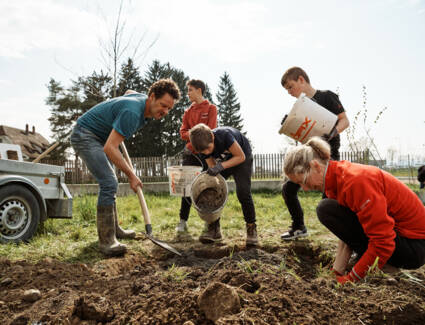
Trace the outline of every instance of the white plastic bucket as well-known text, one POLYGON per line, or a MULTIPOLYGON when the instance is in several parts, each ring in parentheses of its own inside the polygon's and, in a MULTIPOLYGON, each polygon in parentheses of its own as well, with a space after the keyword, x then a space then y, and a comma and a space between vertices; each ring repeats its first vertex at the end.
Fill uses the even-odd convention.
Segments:
POLYGON ((299 142, 304 143, 314 136, 322 136, 330 133, 336 124, 337 120, 337 116, 312 100, 302 93, 294 104, 292 110, 285 117, 278 134, 284 134, 299 142))
POLYGON ((170 195, 175 196, 190 197, 191 193, 191 185, 196 176, 200 174, 203 168, 199 166, 171 166, 167 168, 169 180, 169 187, 170 195))

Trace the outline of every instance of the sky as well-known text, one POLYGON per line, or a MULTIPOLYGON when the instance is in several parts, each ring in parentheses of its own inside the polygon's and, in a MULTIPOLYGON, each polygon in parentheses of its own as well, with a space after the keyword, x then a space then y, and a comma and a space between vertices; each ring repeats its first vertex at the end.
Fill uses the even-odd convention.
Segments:
MULTIPOLYGON (((205 80, 215 95, 221 74, 229 73, 239 99, 244 126, 256 153, 275 153, 283 151, 288 144, 288 137, 278 134, 282 117, 290 111, 295 100, 280 86, 280 79, 285 70, 293 66, 300 66, 308 73, 312 86, 317 89, 327 89, 337 92, 351 122, 364 106, 362 92, 365 86, 367 93, 366 102, 367 116, 365 127, 360 123, 356 130, 357 138, 364 136, 363 129, 367 127, 382 157, 391 149, 399 154, 425 157, 425 0, 291 1, 255 0, 194 0, 164 1, 126 0, 124 4, 125 35, 135 41, 145 35, 141 49, 146 49, 151 42, 156 41, 136 62, 142 74, 153 60, 158 59, 184 71, 188 77, 205 80), (377 124, 374 117, 385 108, 377 124)), ((105 68, 100 44, 107 42, 118 13, 119 1, 107 0, 20 0, 12 1, 0 0, 0 81, 0 124, 23 129, 27 123, 48 139, 52 139, 48 119, 51 109, 44 103, 48 93, 46 85, 52 77, 66 87, 79 76, 85 76, 105 68)), ((344 132, 341 136, 343 150, 349 144, 344 132)))

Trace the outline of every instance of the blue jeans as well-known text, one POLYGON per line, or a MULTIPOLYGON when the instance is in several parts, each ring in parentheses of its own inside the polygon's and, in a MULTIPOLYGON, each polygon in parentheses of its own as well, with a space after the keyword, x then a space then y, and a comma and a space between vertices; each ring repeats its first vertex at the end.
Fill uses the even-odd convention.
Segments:
POLYGON ((116 193, 118 188, 118 181, 111 163, 104 152, 104 141, 87 129, 77 124, 74 128, 71 135, 71 144, 78 156, 82 158, 91 173, 97 181, 99 186, 98 206, 106 206, 113 205, 115 202, 116 193))

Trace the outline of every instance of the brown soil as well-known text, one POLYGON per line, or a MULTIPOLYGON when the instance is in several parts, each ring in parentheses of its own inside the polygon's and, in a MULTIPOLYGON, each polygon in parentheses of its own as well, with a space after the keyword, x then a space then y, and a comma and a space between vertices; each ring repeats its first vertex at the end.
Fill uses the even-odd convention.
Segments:
POLYGON ((223 204, 225 200, 223 196, 218 193, 216 189, 208 188, 207 188, 199 194, 198 198, 196 200, 196 205, 204 212, 211 212, 216 210, 220 208, 223 204))
POLYGON ((0 258, 0 324, 182 324, 189 320, 196 324, 212 324, 198 306, 197 300, 202 291, 212 282, 220 282, 236 288, 240 301, 240 310, 235 314, 219 318, 219 324, 425 324, 425 268, 409 273, 415 277, 411 279, 402 273, 390 276, 374 275, 361 285, 337 286, 331 276, 318 277, 320 265, 328 266, 332 257, 320 247, 313 247, 308 239, 278 246, 265 246, 247 250, 241 246, 212 246, 197 244, 186 245, 179 243, 179 248, 186 254, 181 258, 145 242, 151 256, 131 252, 120 258, 107 259, 92 265, 62 263, 48 258, 36 264, 23 261, 13 262, 0 258), (28 289, 38 289, 41 293, 41 299, 33 303, 22 301, 22 293, 28 289), (184 270, 176 275, 173 270, 184 270))

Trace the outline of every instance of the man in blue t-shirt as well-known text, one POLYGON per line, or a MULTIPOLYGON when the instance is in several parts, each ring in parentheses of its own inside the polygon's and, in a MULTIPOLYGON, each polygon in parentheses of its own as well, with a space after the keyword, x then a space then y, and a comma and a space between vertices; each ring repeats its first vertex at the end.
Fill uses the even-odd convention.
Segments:
MULTIPOLYGON (((251 193, 251 179, 253 160, 251 147, 247 138, 237 129, 230 127, 219 127, 212 130, 206 125, 202 123, 197 125, 190 130, 190 141, 195 151, 201 153, 204 157, 209 167, 207 171, 211 176, 215 176, 220 173, 226 180, 229 176, 233 175, 235 181, 237 197, 241 205, 246 225, 247 234, 246 241, 247 246, 258 244, 255 209, 251 193)), ((208 225, 208 229, 201 234, 199 240, 204 243, 208 243, 221 241, 222 237, 220 229, 220 218, 218 220, 208 225)))
POLYGON ((142 182, 123 158, 119 149, 120 143, 127 139, 146 124, 148 118, 153 118, 157 120, 167 115, 169 111, 180 98, 180 92, 175 82, 170 79, 163 79, 154 83, 149 90, 147 96, 133 91, 126 92, 124 96, 111 99, 98 104, 85 113, 78 119, 71 136, 71 143, 75 151, 82 159, 99 184, 99 193, 97 207, 97 227, 100 251, 106 255, 121 255, 126 252, 126 246, 118 242, 116 238, 125 238, 130 239, 135 237, 135 232, 121 229, 118 223, 118 213, 116 207, 115 198, 118 187, 118 182, 112 164, 124 172, 128 177, 131 189, 136 192, 138 186, 142 187, 142 182))

